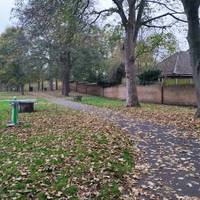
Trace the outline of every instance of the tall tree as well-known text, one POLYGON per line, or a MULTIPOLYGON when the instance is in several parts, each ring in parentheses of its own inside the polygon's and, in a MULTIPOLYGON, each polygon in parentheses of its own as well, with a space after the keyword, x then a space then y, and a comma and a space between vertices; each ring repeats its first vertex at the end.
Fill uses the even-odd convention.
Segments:
POLYGON ((192 63, 193 73, 193 77, 196 89, 197 99, 198 108, 196 113, 196 117, 200 118, 200 27, 199 16, 200 0, 181 0, 184 7, 185 12, 187 16, 188 24, 188 42, 190 47, 191 65, 192 63))
POLYGON ((27 84, 27 77, 29 76, 30 72, 27 67, 26 62, 27 64, 27 57, 29 44, 25 35, 22 28, 9 28, 1 35, 0 40, 0 54, 2 65, 1 63, 0 72, 0 77, 1 79, 7 86, 11 88, 15 88, 23 94, 24 94, 24 86, 26 82, 27 84))
POLYGON ((138 72, 141 73, 147 70, 155 69, 159 60, 166 58, 175 53, 177 48, 177 42, 175 37, 172 33, 166 32, 168 33, 163 32, 161 33, 157 33, 148 35, 146 38, 139 39, 137 43, 136 52, 136 61, 138 69, 138 72))
MULTIPOLYGON (((34 38, 38 37, 48 41, 48 49, 54 49, 54 60, 60 68, 62 83, 63 83, 62 94, 66 96, 69 94, 69 87, 70 75, 72 64, 71 58, 72 50, 73 46, 76 41, 77 34, 85 27, 87 18, 87 10, 91 4, 89 0, 74 0, 63 1, 57 0, 53 1, 49 0, 17 0, 17 6, 15 11, 22 25, 29 35, 34 38)), ((48 58, 50 55, 48 52, 48 58)))
POLYGON ((119 14, 123 26, 125 31, 124 50, 126 76, 127 96, 127 106, 130 107, 139 105, 138 94, 137 96, 136 77, 136 48, 139 30, 143 26, 158 28, 165 28, 170 25, 165 25, 159 23, 155 24, 151 23, 161 18, 170 16, 176 19, 178 18, 176 15, 181 13, 178 13, 169 7, 168 6, 168 1, 166 0, 159 1, 157 0, 153 1, 149 0, 112 0, 115 6, 115 7, 108 9, 103 10, 94 13, 97 14, 97 20, 101 14, 106 13, 110 14, 115 13, 119 14), (164 12, 156 16, 152 16, 151 8, 154 6, 158 11, 161 6, 163 8, 164 12))

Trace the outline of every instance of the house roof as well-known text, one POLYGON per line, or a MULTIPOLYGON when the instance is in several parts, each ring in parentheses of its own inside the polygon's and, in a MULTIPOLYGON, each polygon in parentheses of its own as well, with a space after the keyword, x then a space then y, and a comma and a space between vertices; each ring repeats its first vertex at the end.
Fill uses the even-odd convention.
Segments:
POLYGON ((167 58, 158 64, 158 66, 162 71, 162 76, 165 77, 169 76, 172 77, 179 77, 184 76, 182 77, 188 76, 192 77, 192 68, 190 62, 190 56, 189 51, 180 51, 167 58))

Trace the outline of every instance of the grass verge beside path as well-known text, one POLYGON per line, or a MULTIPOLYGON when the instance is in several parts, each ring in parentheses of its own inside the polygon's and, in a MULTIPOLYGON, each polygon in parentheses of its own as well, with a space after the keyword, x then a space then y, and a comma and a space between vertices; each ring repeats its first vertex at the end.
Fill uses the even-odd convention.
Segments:
POLYGON ((112 108, 122 106, 125 104, 124 101, 121 100, 117 100, 100 97, 94 96, 84 96, 81 102, 84 104, 92 105, 100 107, 105 107, 112 108))
POLYGON ((195 108, 190 107, 172 106, 165 105, 149 104, 141 104, 141 107, 137 108, 128 108, 123 105, 125 104, 123 101, 110 99, 101 97, 89 96, 85 96, 87 97, 83 97, 82 103, 85 104, 108 108, 120 112, 133 119, 149 121, 157 124, 164 125, 171 125, 176 127, 180 129, 185 129, 192 132, 193 134, 197 134, 200 135, 200 120, 196 119, 194 119, 195 112, 195 108))
POLYGON ((93 116, 75 111, 69 110, 51 105, 44 101, 40 101, 38 105, 38 111, 31 114, 20 114, 20 120, 23 122, 21 126, 9 129, 4 128, 0 128, 0 199, 74 199, 95 199, 99 200, 120 199, 134 199, 132 190, 134 188, 131 181, 134 174, 134 161, 133 157, 134 151, 132 143, 129 135, 117 128, 93 116))

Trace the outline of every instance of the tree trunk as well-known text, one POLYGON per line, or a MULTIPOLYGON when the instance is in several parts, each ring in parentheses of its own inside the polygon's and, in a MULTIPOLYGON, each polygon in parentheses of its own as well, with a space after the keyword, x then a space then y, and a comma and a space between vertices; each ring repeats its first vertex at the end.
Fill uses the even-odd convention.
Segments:
POLYGON ((17 92, 20 92, 20 85, 18 85, 17 88, 17 92))
POLYGON ((29 82, 29 92, 33 92, 33 88, 31 82, 29 82))
POLYGON ((139 106, 139 102, 138 98, 136 82, 136 75, 135 68, 136 70, 135 61, 135 47, 136 45, 134 41, 133 40, 134 33, 133 30, 133 26, 130 24, 126 26, 125 33, 126 31, 124 47, 125 59, 125 63, 126 79, 127 95, 126 102, 126 106, 128 107, 139 106))
POLYGON ((69 96, 70 89, 69 86, 69 80, 67 76, 67 74, 63 80, 62 85, 62 95, 67 96, 69 96))
POLYGON ((68 65, 67 63, 65 66, 62 67, 65 67, 64 73, 63 73, 62 88, 62 95, 67 96, 69 96, 70 90, 70 71, 68 65))
POLYGON ((62 55, 61 56, 60 60, 62 67, 62 95, 67 96, 69 96, 70 88, 70 80, 71 64, 71 52, 69 51, 64 51, 62 55))
POLYGON ((53 83, 53 79, 50 79, 49 82, 50 91, 54 91, 53 83))
POLYGON ((54 89, 58 90, 58 80, 56 79, 55 83, 55 87, 57 88, 54 89))
POLYGON ((193 77, 195 85, 197 97, 197 103, 198 109, 197 107, 196 117, 200 118, 200 30, 199 15, 198 11, 200 3, 200 1, 194 0, 189 1, 183 0, 182 1, 182 2, 184 6, 185 12, 187 16, 188 22, 188 42, 190 47, 190 51, 191 63, 193 71, 193 77))
POLYGON ((20 86, 20 90, 22 97, 24 94, 24 84, 21 84, 20 86))
POLYGON ((38 91, 40 91, 40 81, 38 81, 38 91))
POLYGON ((44 90, 44 81, 42 80, 41 85, 42 93, 44 90))

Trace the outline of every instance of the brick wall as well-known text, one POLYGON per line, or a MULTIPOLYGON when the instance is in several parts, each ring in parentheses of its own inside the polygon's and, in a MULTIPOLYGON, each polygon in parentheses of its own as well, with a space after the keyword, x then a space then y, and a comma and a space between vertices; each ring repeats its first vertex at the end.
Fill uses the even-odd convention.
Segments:
POLYGON ((87 85, 83 83, 77 83, 77 92, 80 93, 86 94, 87 92, 87 85))
POLYGON ((142 102, 153 103, 160 103, 158 104, 162 103, 162 90, 160 85, 150 85, 148 86, 138 86, 137 88, 139 100, 142 102))
POLYGON ((94 85, 90 84, 92 85, 88 84, 87 87, 87 94, 93 95, 96 96, 104 96, 104 89, 102 87, 92 84, 94 85))
POLYGON ((125 86, 116 86, 114 87, 104 88, 104 97, 112 98, 121 99, 126 99, 126 90, 125 86))
MULTIPOLYGON (((161 85, 157 84, 158 85, 143 86, 139 86, 137 87, 139 99, 142 102, 163 104, 178 105, 186 105, 195 106, 197 101, 196 98, 195 90, 193 86, 164 86, 164 87, 162 91, 161 85), (163 94, 162 93, 163 90, 163 94)), ((71 90, 74 91, 85 94, 98 96, 102 96, 110 98, 119 99, 126 99, 126 87, 121 85, 119 86, 111 87, 107 88, 103 88, 94 84, 76 83, 72 83, 71 86, 71 90)))
POLYGON ((70 90, 72 91, 76 91, 77 89, 77 82, 72 82, 74 83, 70 83, 70 90))
POLYGON ((196 97, 195 88, 193 86, 189 86, 189 85, 187 86, 166 86, 165 85, 163 94, 164 102, 165 104, 180 105, 190 105, 195 106, 197 105, 197 101, 196 97))

